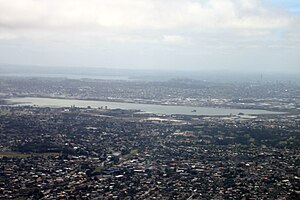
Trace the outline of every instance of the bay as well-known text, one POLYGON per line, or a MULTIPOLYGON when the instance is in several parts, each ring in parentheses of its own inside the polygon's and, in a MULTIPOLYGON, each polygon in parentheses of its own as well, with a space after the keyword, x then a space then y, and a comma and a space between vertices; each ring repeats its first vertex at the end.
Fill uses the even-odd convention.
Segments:
POLYGON ((247 109, 218 108, 212 107, 199 107, 185 106, 163 105, 146 104, 134 103, 112 102, 106 101, 78 100, 74 99, 42 98, 23 97, 21 98, 16 98, 6 99, 13 103, 23 105, 27 105, 43 107, 68 107, 72 106, 81 107, 86 107, 90 106, 92 108, 106 107, 109 109, 117 109, 136 110, 140 110, 143 112, 170 115, 174 114, 191 115, 219 116, 220 115, 237 115, 241 113, 248 115, 278 114, 283 114, 279 112, 274 112, 265 110, 247 109))

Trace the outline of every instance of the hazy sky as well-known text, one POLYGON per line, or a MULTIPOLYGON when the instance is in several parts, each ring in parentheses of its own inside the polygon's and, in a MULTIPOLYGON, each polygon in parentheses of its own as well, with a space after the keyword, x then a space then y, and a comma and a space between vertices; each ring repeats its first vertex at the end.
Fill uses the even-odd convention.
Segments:
POLYGON ((141 69, 149 69, 234 70, 275 71, 300 72, 300 0, 105 0, 0 0, 0 63, 7 64, 43 65, 52 66, 82 66, 141 69))

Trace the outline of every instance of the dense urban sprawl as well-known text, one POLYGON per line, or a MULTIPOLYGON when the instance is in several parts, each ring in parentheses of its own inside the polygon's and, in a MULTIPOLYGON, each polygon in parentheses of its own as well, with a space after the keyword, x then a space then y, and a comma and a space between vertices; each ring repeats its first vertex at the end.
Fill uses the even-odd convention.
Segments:
POLYGON ((300 115, 246 117, 244 115, 224 117, 155 116, 150 114, 142 115, 133 111, 80 108, 73 107, 67 108, 58 108, 18 107, 2 106, 0 118, 0 198, 7 199, 139 199, 293 199, 299 198, 300 184, 300 132, 300 115))

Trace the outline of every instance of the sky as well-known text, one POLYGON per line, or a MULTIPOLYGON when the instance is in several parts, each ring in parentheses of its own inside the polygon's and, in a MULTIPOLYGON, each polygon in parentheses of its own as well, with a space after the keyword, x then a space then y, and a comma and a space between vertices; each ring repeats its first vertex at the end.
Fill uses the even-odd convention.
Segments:
POLYGON ((78 67, 96 67, 116 69, 143 69, 188 70, 201 71, 201 70, 273 72, 300 73, 300 0, 113 0, 109 1, 99 0, 0 0, 0 64, 13 64, 22 65, 78 67))

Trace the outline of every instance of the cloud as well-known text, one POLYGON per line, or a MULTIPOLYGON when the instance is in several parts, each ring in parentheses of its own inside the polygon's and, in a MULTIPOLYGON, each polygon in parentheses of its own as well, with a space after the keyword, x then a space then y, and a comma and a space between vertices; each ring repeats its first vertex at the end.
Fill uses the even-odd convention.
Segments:
POLYGON ((181 69, 208 67, 229 69, 243 67, 251 69, 255 66, 260 67, 264 66, 297 68, 299 63, 300 31, 299 17, 283 8, 268 4, 269 0, 113 0, 109 1, 105 0, 0 0, 0 63, 11 63, 51 65, 75 65, 141 67, 154 67, 183 68, 181 69))
POLYGON ((274 8, 266 8, 264 4, 257 0, 180 0, 116 0, 112 1, 96 0, 24 0, 20 1, 16 0, 0 0, 0 32, 6 31, 15 34, 30 36, 34 32, 48 32, 57 36, 61 35, 65 35, 65 31, 71 31, 72 35, 80 37, 91 34, 102 37, 137 33, 142 35, 147 31, 162 33, 161 35, 165 35, 171 31, 192 32, 199 33, 212 30, 215 31, 229 31, 234 34, 247 35, 252 35, 270 34, 273 30, 288 28, 292 22, 292 18, 289 14, 274 8))
POLYGON ((191 43, 190 39, 182 36, 176 35, 164 35, 162 41, 163 42, 167 44, 174 45, 179 45, 179 46, 183 45, 187 45, 191 44, 191 43))

